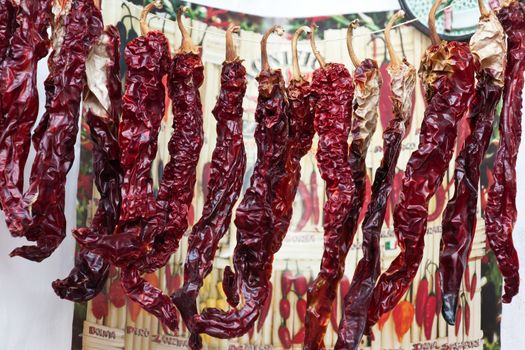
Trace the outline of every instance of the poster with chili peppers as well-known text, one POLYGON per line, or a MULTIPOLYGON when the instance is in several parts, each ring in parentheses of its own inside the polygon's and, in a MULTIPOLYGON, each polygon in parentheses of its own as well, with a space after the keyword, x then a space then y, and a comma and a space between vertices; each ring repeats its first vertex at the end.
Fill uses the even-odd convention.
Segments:
MULTIPOLYGON (((453 160, 445 170, 443 180, 428 203, 428 220, 421 263, 413 281, 396 305, 380 317, 370 330, 374 337, 363 337, 359 348, 372 350, 387 349, 499 349, 499 324, 500 304, 482 300, 500 300, 502 283, 494 255, 488 253, 482 217, 488 200, 489 187, 493 184, 492 164, 498 149, 498 133, 495 125, 496 133, 487 140, 487 148, 479 176, 482 189, 471 210, 479 222, 474 228, 470 257, 456 286, 455 326, 448 325, 440 312, 444 301, 439 273, 442 225, 447 206, 454 193, 455 167, 453 160)), ((300 174, 288 232, 273 257, 273 270, 269 278, 267 296, 258 308, 258 317, 246 334, 234 339, 220 339, 201 333, 202 346, 207 349, 301 349, 308 336, 308 289, 318 275, 324 248, 326 189, 317 158, 319 137, 315 135, 311 149, 300 160, 300 174)), ((386 270, 399 253, 394 227, 394 208, 400 200, 405 169, 412 153, 418 146, 425 109, 429 103, 421 79, 415 80, 412 93, 403 98, 408 109, 401 112, 392 108, 392 86, 397 80, 390 67, 391 62, 384 36, 371 36, 367 28, 355 28, 352 42, 354 53, 360 60, 355 68, 346 48, 347 30, 329 28, 318 34, 317 47, 327 62, 336 62, 346 66, 355 84, 370 79, 369 71, 377 73, 376 125, 367 147, 362 182, 363 208, 368 208, 377 171, 382 163, 385 147, 383 135, 397 112, 411 116, 400 138, 398 161, 393 165, 390 196, 385 200, 384 224, 379 233, 381 254, 380 269, 386 270)), ((73 334, 73 349, 110 349, 143 350, 186 349, 190 340, 190 333, 178 312, 179 330, 175 331, 164 325, 128 297, 120 284, 121 270, 112 266, 107 273, 107 281, 101 292, 87 303, 76 304, 73 334)), ((198 9, 193 8, 195 20, 184 19, 193 42, 199 46, 204 81, 199 89, 202 106, 204 139, 195 174, 196 180, 193 198, 187 214, 189 229, 166 265, 155 272, 143 274, 145 282, 169 295, 183 287, 188 236, 200 218, 208 196, 208 185, 216 173, 211 160, 218 140, 214 110, 221 92, 221 76, 225 54, 225 26, 213 26, 213 21, 197 16, 198 9)), ((252 174, 257 166, 256 114, 260 90, 257 79, 263 67, 260 54, 261 34, 255 33, 269 24, 256 20, 241 26, 239 40, 234 41, 237 53, 245 69, 246 89, 242 106, 242 138, 246 154, 246 170, 239 170, 242 183, 239 199, 250 187, 252 174)), ((235 296, 226 287, 238 277, 231 275, 238 231, 233 221, 218 244, 212 269, 202 281, 195 303, 199 311, 209 308, 228 310, 235 302, 235 296)), ((345 298, 351 290, 354 270, 363 257, 362 247, 365 237, 360 226, 365 220, 366 209, 357 216, 357 231, 344 255, 346 268, 334 292, 322 341, 327 350, 336 346, 340 321, 345 312, 345 298)), ((93 147, 88 122, 83 120, 81 163, 78 197, 77 226, 88 228, 96 212, 100 196, 94 183, 92 159, 93 147)), ((139 20, 142 7, 124 0, 103 3, 104 24, 115 25, 121 35, 121 53, 128 43, 141 35, 139 20)), ((402 27, 391 32, 391 42, 398 55, 418 68, 424 52, 430 44, 428 37, 411 27, 402 27)), ((151 165, 152 192, 157 193, 161 185, 164 167, 170 160, 168 145, 172 131, 173 111, 166 107, 160 126, 156 156, 151 165)), ((284 37, 272 36, 267 44, 270 68, 280 69, 286 85, 295 78, 290 42, 292 33, 284 37)), ((173 53, 181 42, 181 35, 172 19, 177 15, 168 8, 147 19, 150 29, 163 31, 173 53)), ((318 64, 307 40, 300 40, 297 44, 299 69, 306 80, 311 81, 318 64)), ((455 141, 454 160, 468 135, 460 133, 455 141)), ((123 87, 128 67, 121 54, 120 67, 123 87)), ((378 27, 382 28, 391 14, 374 16, 378 27)), ((167 77, 164 77, 165 105, 170 105, 167 77)), ((349 124, 349 142, 355 136, 349 124)), ((211 12, 218 19, 228 14, 211 12)), ((305 23, 291 22, 294 29, 305 23)), ((336 27, 322 22, 320 28, 336 27)), ((364 97, 366 92, 353 92, 364 97)), ((495 106, 497 119, 500 107, 495 106)), ((237 20, 243 16, 235 14, 237 20)))

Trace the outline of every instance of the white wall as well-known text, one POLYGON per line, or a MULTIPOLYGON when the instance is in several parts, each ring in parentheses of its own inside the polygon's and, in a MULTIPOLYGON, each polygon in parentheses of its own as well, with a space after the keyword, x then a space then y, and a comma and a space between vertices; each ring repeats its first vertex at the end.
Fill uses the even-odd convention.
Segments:
MULTIPOLYGON (((0 213, 0 350, 67 350, 71 348, 71 333, 73 314, 73 303, 59 299, 54 293, 51 287, 51 282, 58 278, 66 277, 73 265, 74 251, 74 241, 70 235, 55 252, 52 256, 41 263, 32 262, 18 257, 10 258, 9 253, 15 248, 26 244, 26 240, 12 238, 7 230, 3 214, 0 213)), ((72 226, 76 220, 76 194, 78 171, 78 161, 75 162, 68 176, 66 203, 66 216, 68 224, 67 233, 71 232, 72 226)), ((43 82, 47 74, 47 58, 40 62, 39 69, 38 86, 43 87, 43 82)), ((45 100, 44 91, 40 93, 40 111, 42 111, 45 100)), ((77 161, 79 154, 79 142, 75 151, 77 161)), ((29 174, 30 165, 26 169, 26 182, 29 174)), ((32 164, 33 151, 27 164, 32 164)))

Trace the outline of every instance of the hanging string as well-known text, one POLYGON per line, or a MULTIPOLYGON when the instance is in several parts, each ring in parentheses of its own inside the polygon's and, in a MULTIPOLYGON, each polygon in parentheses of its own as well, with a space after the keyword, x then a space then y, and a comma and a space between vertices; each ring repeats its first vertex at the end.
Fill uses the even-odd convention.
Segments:
MULTIPOLYGON (((207 35, 212 35, 223 37, 224 35, 223 33, 213 32, 208 30, 208 28, 203 29, 192 26, 186 26, 186 28, 189 28, 195 31, 203 33, 207 35)), ((426 21, 428 17, 416 17, 418 18, 411 19, 393 26, 392 29, 399 28, 413 23, 419 21, 426 21)), ((354 35, 354 37, 366 37, 372 35, 384 34, 384 29, 378 30, 354 35)), ((176 24, 176 21, 171 20, 159 15, 155 14, 149 14, 149 17, 157 18, 167 23, 176 24)), ((127 0, 122 0, 126 5, 134 8, 141 11, 143 7, 135 4, 127 0)), ((346 40, 346 36, 341 38, 327 39, 316 41, 320 43, 327 42, 333 42, 346 40)), ((438 11, 438 13, 441 13, 452 7, 455 3, 463 0, 452 0, 449 5, 445 7, 438 11)), ((258 44, 261 42, 258 40, 254 40, 243 38, 235 38, 238 40, 244 42, 249 42, 258 44)), ((269 41, 268 44, 282 44, 282 41, 269 41)))

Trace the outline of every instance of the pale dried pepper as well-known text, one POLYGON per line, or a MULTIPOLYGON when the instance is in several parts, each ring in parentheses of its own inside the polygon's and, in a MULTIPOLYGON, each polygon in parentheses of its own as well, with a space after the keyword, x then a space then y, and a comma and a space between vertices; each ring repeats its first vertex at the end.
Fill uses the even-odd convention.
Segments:
MULTIPOLYGON (((246 167, 246 154, 243 141, 243 109, 242 105, 247 86, 246 71, 241 59, 236 55, 233 43, 233 32, 239 31, 239 26, 230 25, 226 33, 226 59, 222 66, 221 79, 221 87, 217 102, 212 112, 217 122, 216 128, 217 134, 216 145, 212 155, 207 194, 201 218, 193 227, 188 239, 188 247, 184 269, 184 285, 172 295, 172 299, 178 308, 185 323, 189 325, 192 317, 198 313, 197 304, 198 293, 206 276, 211 272, 214 258, 221 239, 227 231, 231 222, 233 208, 239 197, 242 188, 244 174, 246 167)), ((197 340, 198 335, 194 335, 191 339, 197 340)))
MULTIPOLYGON (((84 91, 83 106, 83 114, 90 131, 90 136, 93 143, 93 165, 94 181, 100 196, 96 213, 88 230, 100 235, 112 235, 119 220, 121 202, 121 187, 123 180, 123 172, 120 162, 120 150, 118 142, 118 129, 122 106, 121 101, 122 95, 120 77, 119 53, 120 41, 118 29, 108 25, 92 48, 86 63, 87 84, 84 91)), ((53 287, 56 293, 62 298, 78 302, 84 302, 96 296, 103 288, 108 276, 110 264, 99 255, 81 247, 75 259, 75 266, 67 278, 53 282, 53 287)))
POLYGON ((423 256, 425 232, 426 234, 429 201, 440 185, 447 170, 454 151, 458 123, 468 110, 475 92, 475 73, 479 67, 466 43, 441 41, 435 29, 435 14, 442 0, 436 0, 429 16, 429 26, 431 30, 432 45, 426 52, 422 60, 420 76, 426 87, 426 97, 429 103, 422 124, 418 149, 413 152, 406 167, 400 199, 394 211, 394 229, 401 252, 381 276, 374 290, 368 316, 368 326, 375 324, 381 315, 393 309, 407 291, 417 272, 423 256))
POLYGON ((505 303, 510 303, 513 297, 518 293, 520 284, 518 255, 513 243, 512 234, 517 218, 516 198, 517 184, 516 163, 521 140, 522 94, 524 83, 525 59, 525 5, 515 0, 511 0, 498 11, 497 15, 507 35, 508 52, 507 57, 507 67, 505 75, 505 85, 503 93, 503 106, 499 122, 500 140, 493 171, 494 181, 489 190, 487 205, 484 215, 486 224, 486 233, 489 244, 494 253, 504 280, 504 293, 501 300, 505 303))
POLYGON ((455 187, 454 195, 449 201, 443 215, 442 224, 443 229, 440 247, 440 281, 443 304, 442 305, 443 317, 450 325, 455 323, 457 306, 462 278, 466 269, 476 229, 478 196, 480 175, 480 167, 491 138, 496 108, 503 92, 506 57, 507 50, 505 33, 495 14, 486 11, 483 2, 479 2, 482 6, 482 16, 476 32, 471 39, 470 44, 471 51, 481 65, 476 88, 475 103, 470 111, 469 122, 471 133, 466 139, 461 151, 456 159, 454 179, 455 187))
POLYGON ((351 131, 352 107, 354 91, 354 84, 350 74, 343 64, 326 64, 317 49, 312 35, 312 48, 321 68, 314 70, 311 87, 315 118, 314 127, 319 137, 318 148, 316 156, 321 176, 326 181, 326 200, 323 211, 324 219, 324 236, 325 244, 320 273, 308 289, 307 298, 307 310, 305 322, 305 335, 304 348, 309 350, 324 348, 324 336, 330 317, 333 301, 336 297, 337 285, 343 274, 344 266, 341 270, 341 257, 346 256, 347 248, 346 238, 351 235, 347 222, 352 214, 356 191, 349 153, 348 138, 351 131))
POLYGON ((388 70, 392 94, 392 117, 383 133, 383 159, 375 174, 371 197, 362 226, 363 238, 363 257, 358 263, 348 292, 344 297, 343 315, 339 325, 338 339, 334 349, 357 349, 364 333, 368 314, 368 307, 370 303, 374 286, 381 272, 380 259, 380 241, 382 225, 388 208, 387 204, 390 194, 403 139, 406 133, 412 117, 412 109, 416 77, 416 69, 405 60, 401 63, 397 58, 390 41, 390 29, 396 20, 403 17, 404 13, 400 11, 392 17, 385 31, 385 37, 391 60, 388 70))
MULTIPOLYGON (((85 83, 85 62, 92 45, 99 36, 103 28, 100 10, 96 8, 92 0, 72 0, 64 3, 54 2, 53 11, 56 15, 54 22, 53 50, 48 62, 50 73, 44 84, 46 91, 46 110, 32 137, 36 155, 31 171, 29 188, 23 196, 18 188, 10 193, 12 197, 4 201, 8 226, 13 235, 25 236, 29 241, 35 241, 36 245, 17 248, 11 252, 11 256, 19 256, 35 261, 40 261, 51 255, 65 237, 66 222, 64 213, 66 177, 74 161, 74 148, 78 131, 78 122, 81 96, 85 83), (12 199, 14 204, 5 204, 12 199)), ((45 19, 37 17, 37 26, 45 27, 45 19)), ((42 16, 45 2, 38 2, 42 16)))

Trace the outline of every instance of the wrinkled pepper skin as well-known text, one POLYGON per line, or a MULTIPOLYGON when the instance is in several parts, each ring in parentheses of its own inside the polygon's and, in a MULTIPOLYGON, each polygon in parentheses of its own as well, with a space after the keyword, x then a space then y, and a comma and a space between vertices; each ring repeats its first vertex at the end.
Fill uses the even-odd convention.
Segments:
POLYGON ((257 158, 250 184, 236 212, 237 242, 233 257, 238 287, 245 303, 239 308, 226 311, 214 308, 207 308, 199 315, 194 316, 190 324, 194 333, 204 333, 223 339, 238 337, 246 333, 253 327, 263 308, 269 294, 273 257, 273 249, 276 245, 274 222, 274 208, 277 192, 282 193, 286 190, 277 188, 285 176, 288 158, 289 132, 288 103, 281 70, 263 70, 257 78, 259 85, 259 94, 255 117, 257 124, 255 135, 257 146, 257 158))
MULTIPOLYGON (((83 106, 83 114, 90 129, 90 133, 93 144, 93 170, 95 184, 100 195, 97 210, 92 220, 91 230, 101 235, 112 235, 119 220, 121 202, 121 194, 120 190, 123 179, 123 173, 120 163, 120 150, 118 142, 118 129, 121 112, 121 105, 122 91, 120 79, 119 51, 120 43, 119 33, 117 27, 109 26, 103 32, 91 51, 86 64, 87 85, 84 91, 83 106)), ((77 302, 84 302, 93 298, 102 290, 107 279, 110 265, 99 255, 82 248, 75 259, 75 266, 67 278, 53 282, 52 286, 56 294, 62 298, 77 302)))
POLYGON ((392 102, 393 116, 383 134, 383 161, 376 171, 372 190, 371 199, 362 225, 363 237, 363 257, 358 263, 349 290, 344 299, 343 315, 339 325, 338 339, 334 349, 357 349, 364 333, 367 320, 368 310, 375 284, 381 272, 380 259, 380 244, 381 230, 387 209, 387 204, 390 194, 403 139, 411 122, 414 91, 416 80, 416 69, 405 61, 401 66, 388 68, 391 79, 392 102))
POLYGON ((124 175, 121 191, 122 201, 119 221, 114 235, 101 235, 88 229, 80 229, 72 232, 79 244, 92 252, 100 255, 118 267, 127 267, 140 257, 147 246, 144 236, 146 229, 159 229, 160 223, 151 175, 151 167, 157 152, 157 140, 165 110, 165 89, 161 79, 168 73, 170 60, 168 39, 160 32, 152 31, 131 41, 127 44, 124 56, 128 69, 126 76, 126 86, 122 106, 122 119, 120 123, 118 140, 121 153, 120 157, 124 175))
POLYGON ((494 166, 494 184, 489 188, 487 206, 485 211, 486 231, 489 244, 495 255, 504 280, 504 293, 501 300, 505 303, 510 303, 513 297, 518 294, 520 281, 519 274, 519 258, 513 243, 512 234, 517 219, 516 198, 516 165, 522 130, 521 124, 522 112, 522 91, 524 86, 525 56, 525 5, 514 0, 509 5, 502 8, 497 15, 507 35, 508 53, 508 59, 503 96, 503 107, 500 118, 500 141, 494 166))
POLYGON ((246 154, 243 141, 242 129, 243 103, 247 85, 246 70, 241 60, 223 63, 221 75, 221 88, 217 102, 212 112, 217 122, 216 128, 217 134, 216 145, 212 155, 207 195, 201 218, 193 227, 188 240, 187 258, 184 267, 184 285, 172 295, 172 299, 178 308, 185 323, 189 326, 192 316, 198 313, 197 304, 198 294, 205 278, 211 272, 214 259, 220 240, 227 231, 231 222, 233 208, 239 197, 242 188, 244 175, 246 167, 246 154))
POLYGON ((169 142, 168 147, 170 158, 164 169, 157 199, 159 217, 165 224, 160 234, 146 235, 146 241, 152 243, 152 249, 138 261, 134 261, 134 266, 140 270, 149 272, 157 270, 166 264, 173 253, 177 250, 180 240, 188 227, 187 213, 193 198, 196 179, 196 169, 203 143, 203 111, 199 91, 204 79, 204 67, 200 55, 195 53, 178 53, 174 58, 170 69, 168 83, 168 92, 173 104, 173 126, 174 132, 169 142))
POLYGON ((439 45, 432 46, 425 52, 420 70, 420 76, 426 87, 426 97, 429 103, 423 119, 418 149, 413 152, 406 167, 400 199, 394 211, 394 229, 401 252, 381 276, 374 290, 368 316, 368 326, 375 324, 381 315, 393 309, 407 291, 417 272, 423 256, 424 238, 426 232, 429 201, 441 184, 444 175, 447 170, 454 151, 458 123, 465 114, 471 104, 475 90, 475 73, 479 67, 469 49, 468 44, 455 42, 443 42, 439 45))
POLYGON ((324 348, 323 340, 330 317, 332 306, 332 302, 336 297, 337 285, 343 274, 344 266, 341 270, 341 257, 346 255, 348 238, 351 234, 347 222, 352 213, 356 190, 349 158, 348 138, 351 130, 352 105, 354 90, 353 80, 347 69, 341 64, 328 64, 325 68, 321 68, 314 71, 311 88, 314 108, 314 127, 319 137, 318 150, 316 156, 321 176, 326 181, 326 202, 324 206, 324 251, 321 263, 321 271, 307 291, 307 312, 305 322, 305 337, 304 348, 309 350, 324 348))
POLYGON ((480 24, 470 43, 471 51, 480 62, 481 70, 478 74, 478 82, 476 88, 475 103, 470 112, 469 121, 471 133, 465 140, 463 147, 456 160, 454 179, 455 187, 454 195, 449 201, 443 215, 442 224, 443 229, 440 247, 440 262, 439 273, 443 297, 442 312, 447 323, 454 325, 461 283, 468 261, 476 228, 476 222, 480 172, 480 166, 490 141, 496 109, 503 92, 506 55, 506 40, 504 31, 495 14, 489 16, 481 18, 480 24))
POLYGON ((23 197, 24 170, 29 152, 31 139, 31 130, 37 118, 39 102, 37 84, 37 62, 48 54, 49 40, 47 34, 47 28, 49 24, 50 1, 37 2, 26 0, 21 1, 15 9, 11 0, 2 0, 0 13, 0 78, 0 143, 0 208, 7 208, 5 212, 7 225, 13 236, 23 236, 24 232, 22 227, 18 227, 18 217, 30 221, 23 197))
POLYGON ((46 92, 46 111, 34 132, 32 139, 36 154, 31 170, 29 190, 24 194, 23 206, 15 205, 13 209, 18 215, 11 217, 9 228, 14 235, 22 234, 30 241, 35 241, 36 245, 20 247, 11 252, 10 256, 20 256, 33 261, 41 261, 51 255, 65 237, 66 222, 64 214, 66 177, 74 161, 74 147, 77 137, 81 95, 85 85, 85 64, 90 49, 103 30, 101 11, 94 6, 93 0, 72 0, 61 7, 57 2, 55 12, 60 11, 54 21, 53 51, 48 62, 50 73, 44 84, 46 92))

